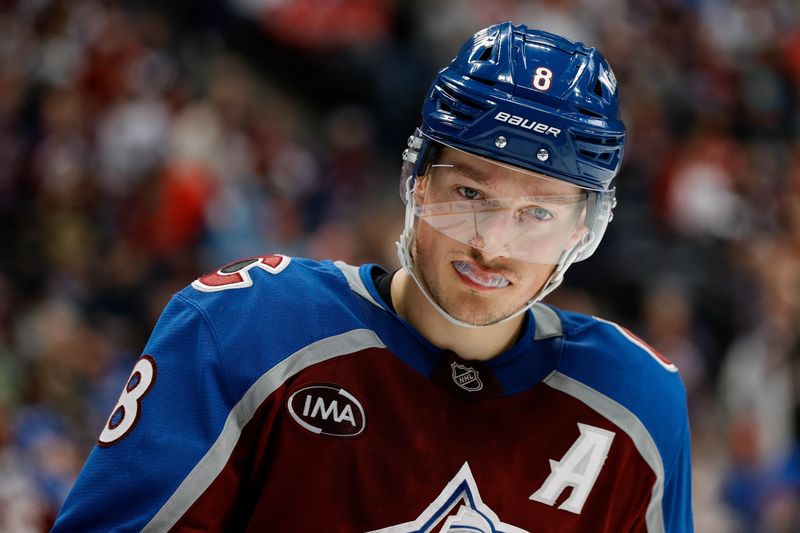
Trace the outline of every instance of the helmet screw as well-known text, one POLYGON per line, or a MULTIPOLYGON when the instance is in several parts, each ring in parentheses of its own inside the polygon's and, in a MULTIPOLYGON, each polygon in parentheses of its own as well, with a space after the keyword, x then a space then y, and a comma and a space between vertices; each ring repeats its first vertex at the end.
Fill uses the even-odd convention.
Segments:
POLYGON ((495 146, 501 149, 505 147, 508 143, 507 139, 503 136, 498 136, 495 141, 495 146))
POLYGON ((549 152, 545 149, 540 149, 537 153, 537 159, 543 162, 547 160, 549 157, 549 152))

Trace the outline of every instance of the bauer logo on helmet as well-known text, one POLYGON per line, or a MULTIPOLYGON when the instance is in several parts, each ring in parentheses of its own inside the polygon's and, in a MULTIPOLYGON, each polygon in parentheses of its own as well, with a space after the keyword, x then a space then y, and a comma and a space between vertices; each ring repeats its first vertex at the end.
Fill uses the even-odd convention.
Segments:
POLYGON ((505 112, 498 112, 493 119, 529 130, 546 135, 550 135, 557 137, 561 133, 561 129, 550 126, 539 122, 533 121, 517 115, 513 115, 505 112))

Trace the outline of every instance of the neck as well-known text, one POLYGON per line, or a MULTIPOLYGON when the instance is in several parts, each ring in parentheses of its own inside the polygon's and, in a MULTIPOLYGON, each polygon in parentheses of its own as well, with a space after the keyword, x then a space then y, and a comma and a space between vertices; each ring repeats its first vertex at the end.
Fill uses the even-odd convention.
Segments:
POLYGON ((439 348, 453 351, 465 360, 488 360, 504 352, 515 343, 522 329, 525 314, 497 324, 474 328, 461 327, 448 321, 431 304, 410 276, 405 270, 400 270, 394 275, 391 285, 392 302, 398 315, 409 323, 425 338, 439 348))

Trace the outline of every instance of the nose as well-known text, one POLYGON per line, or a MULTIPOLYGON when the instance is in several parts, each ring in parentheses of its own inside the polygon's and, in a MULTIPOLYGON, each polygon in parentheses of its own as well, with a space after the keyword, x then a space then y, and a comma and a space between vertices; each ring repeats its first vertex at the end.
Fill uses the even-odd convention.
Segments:
POLYGON ((474 248, 477 250, 477 254, 481 257, 484 264, 493 264, 495 261, 503 259, 511 259, 511 255, 508 245, 501 248, 494 250, 489 250, 485 248, 474 248))
POLYGON ((507 242, 493 242, 483 238, 483 237, 479 235, 472 238, 468 244, 484 259, 486 263, 492 263, 495 259, 507 258, 511 258, 511 249, 507 242))
POLYGON ((505 254, 496 254, 472 248, 471 253, 471 259, 484 268, 492 270, 504 270, 508 268, 510 264, 509 260, 510 260, 509 256, 505 254))
POLYGON ((491 258, 510 257, 510 248, 509 244, 512 230, 512 224, 514 223, 513 214, 504 210, 495 213, 481 223, 476 225, 476 234, 469 240, 468 244, 479 251, 487 259, 491 258))

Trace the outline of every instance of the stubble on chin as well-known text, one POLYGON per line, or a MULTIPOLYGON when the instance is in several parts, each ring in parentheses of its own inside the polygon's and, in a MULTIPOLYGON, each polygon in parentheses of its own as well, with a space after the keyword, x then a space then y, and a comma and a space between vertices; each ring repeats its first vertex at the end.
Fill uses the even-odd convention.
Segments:
MULTIPOLYGON (((433 267, 423 262, 417 262, 418 275, 427 288, 433 298, 443 310, 456 319, 474 326, 488 326, 501 321, 509 316, 523 304, 514 307, 509 300, 501 297, 499 293, 492 295, 460 285, 456 272, 451 263, 459 257, 457 253, 453 253, 452 258, 442 262, 444 266, 437 276, 433 278, 425 275, 433 267), (447 271, 448 267, 452 272, 447 271)), ((472 258, 466 256, 463 260, 469 260, 480 263, 472 258)), ((446 255, 451 258, 451 253, 446 255)))

